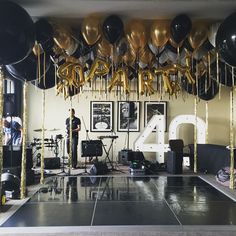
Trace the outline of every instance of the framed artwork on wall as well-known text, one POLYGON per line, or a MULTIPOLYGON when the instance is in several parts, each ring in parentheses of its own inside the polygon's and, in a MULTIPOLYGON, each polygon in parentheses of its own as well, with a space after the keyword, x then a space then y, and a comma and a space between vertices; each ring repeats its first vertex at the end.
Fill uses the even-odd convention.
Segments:
POLYGON ((140 129, 140 102, 128 101, 118 101, 117 114, 117 120, 118 122, 117 127, 117 131, 122 132, 127 132, 128 130, 131 132, 138 132, 140 129))
POLYGON ((157 102, 153 101, 155 102, 149 101, 151 102, 144 102, 144 126, 145 128, 147 124, 151 119, 153 115, 164 115, 164 125, 165 133, 167 130, 167 102, 163 101, 157 102))
POLYGON ((91 101, 90 106, 90 128, 91 132, 108 132, 113 130, 113 102, 109 101, 110 102, 102 101, 91 101))

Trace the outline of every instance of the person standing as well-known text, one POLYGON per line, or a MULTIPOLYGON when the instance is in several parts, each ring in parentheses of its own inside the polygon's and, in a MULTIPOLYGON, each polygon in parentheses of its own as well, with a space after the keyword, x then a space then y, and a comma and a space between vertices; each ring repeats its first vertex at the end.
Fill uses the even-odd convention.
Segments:
POLYGON ((7 119, 3 119, 3 131, 5 136, 4 145, 8 145, 19 146, 22 144, 22 127, 20 123, 15 120, 10 120, 10 121, 7 119))
MULTIPOLYGON (((75 169, 77 166, 78 157, 77 152, 78 142, 79 136, 79 132, 81 129, 81 122, 79 118, 75 116, 75 111, 72 107, 71 111, 69 110, 71 112, 72 122, 72 169, 75 169)), ((69 116, 66 120, 67 138, 67 153, 70 154, 70 118, 69 116)))

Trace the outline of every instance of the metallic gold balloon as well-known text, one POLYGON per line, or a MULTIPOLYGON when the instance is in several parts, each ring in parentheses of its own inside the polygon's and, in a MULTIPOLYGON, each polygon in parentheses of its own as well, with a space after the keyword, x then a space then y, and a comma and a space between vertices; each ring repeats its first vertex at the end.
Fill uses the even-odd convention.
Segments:
POLYGON ((108 91, 111 92, 111 91, 114 87, 115 86, 120 86, 124 88, 126 94, 129 94, 130 92, 129 82, 128 77, 128 68, 126 67, 122 68, 121 68, 116 71, 115 72, 108 86, 108 91))
POLYGON ((208 32, 207 23, 202 21, 199 21, 194 23, 191 31, 188 38, 189 42, 191 46, 194 50, 199 48, 204 42, 207 38, 208 32))
POLYGON ((146 31, 144 23, 140 20, 136 20, 134 19, 129 22, 128 23, 126 27, 126 36, 127 40, 132 47, 136 54, 139 50, 140 50, 144 48, 147 43, 146 31))
POLYGON ((64 26, 60 26, 58 25, 54 27, 54 36, 53 38, 55 43, 62 49, 67 50, 72 47, 73 47, 74 43, 74 39, 71 36, 71 31, 68 27, 64 26))
POLYGON ((98 56, 105 57, 110 57, 112 54, 112 46, 105 38, 101 38, 103 39, 99 42, 98 42, 97 46, 97 50, 98 56))
POLYGON ((99 58, 96 58, 93 63, 91 67, 90 71, 87 77, 86 76, 86 81, 89 82, 93 80, 95 76, 103 76, 109 73, 109 67, 110 67, 109 63, 99 58))
POLYGON ((130 66, 134 64, 135 62, 135 58, 136 60, 135 55, 133 55, 129 50, 128 53, 127 51, 123 57, 123 60, 126 65, 130 66))
POLYGON ((100 39, 101 35, 101 30, 100 19, 99 17, 94 15, 90 15, 83 19, 82 26, 81 25, 81 30, 83 37, 88 45, 93 45, 100 39))
POLYGON ((170 25, 169 21, 163 20, 154 20, 151 26, 150 31, 150 35, 152 44, 153 44, 157 47, 163 47, 167 42, 170 36, 170 25))
POLYGON ((154 93, 154 89, 152 85, 153 81, 155 77, 155 75, 149 70, 144 70, 140 69, 138 73, 138 80, 139 92, 142 96, 145 92, 150 95, 154 93))
POLYGON ((144 48, 146 49, 141 50, 139 54, 139 60, 144 63, 147 64, 149 64, 150 65, 153 61, 154 58, 152 53, 151 52, 148 48, 144 48))

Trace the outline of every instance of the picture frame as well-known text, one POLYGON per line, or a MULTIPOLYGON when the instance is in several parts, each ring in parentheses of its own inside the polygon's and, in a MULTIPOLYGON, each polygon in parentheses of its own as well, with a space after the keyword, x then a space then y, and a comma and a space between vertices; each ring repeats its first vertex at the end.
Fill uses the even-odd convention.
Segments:
POLYGON ((117 131, 120 132, 139 132, 140 128, 140 102, 134 101, 118 101, 117 112, 117 131))
POLYGON ((90 131, 93 132, 108 132, 113 131, 113 102, 111 101, 91 101, 90 104, 90 131))
POLYGON ((163 115, 165 116, 164 121, 165 132, 167 132, 167 102, 165 101, 155 102, 157 101, 145 101, 144 104, 144 127, 146 127, 146 126, 151 119, 153 115, 157 114, 158 115, 163 115))

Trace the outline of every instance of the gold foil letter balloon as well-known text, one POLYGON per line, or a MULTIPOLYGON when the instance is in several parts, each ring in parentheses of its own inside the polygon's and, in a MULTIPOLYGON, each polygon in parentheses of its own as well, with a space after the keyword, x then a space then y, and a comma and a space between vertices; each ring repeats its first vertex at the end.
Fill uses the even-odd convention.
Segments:
POLYGON ((93 45, 100 39, 101 35, 101 30, 100 19, 98 16, 94 15, 90 15, 83 19, 83 20, 81 28, 81 32, 83 36, 83 37, 88 45, 93 45))

